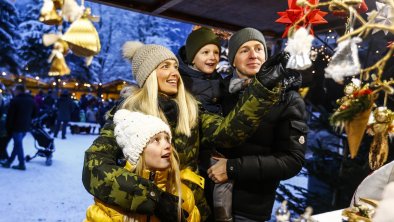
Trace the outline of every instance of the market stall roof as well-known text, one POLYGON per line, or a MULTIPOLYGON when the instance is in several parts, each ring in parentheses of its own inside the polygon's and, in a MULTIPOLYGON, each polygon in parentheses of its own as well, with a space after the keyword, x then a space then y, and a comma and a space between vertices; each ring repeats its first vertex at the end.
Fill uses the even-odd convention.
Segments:
MULTIPOLYGON (((277 12, 284 11, 288 8, 287 1, 283 0, 278 1, 268 0, 177 0, 88 0, 90 1, 139 12, 142 13, 191 23, 201 25, 216 27, 232 31, 236 31, 244 27, 252 27, 262 31, 267 35, 276 36, 281 36, 285 26, 274 22, 279 17, 277 12)), ((346 19, 327 14, 326 18, 330 23, 326 25, 320 25, 313 29, 316 31, 322 31, 338 27, 343 28, 346 19)), ((375 0, 365 0, 369 8, 375 8, 375 0)), ((328 11, 327 8, 323 9, 324 11, 328 11)))

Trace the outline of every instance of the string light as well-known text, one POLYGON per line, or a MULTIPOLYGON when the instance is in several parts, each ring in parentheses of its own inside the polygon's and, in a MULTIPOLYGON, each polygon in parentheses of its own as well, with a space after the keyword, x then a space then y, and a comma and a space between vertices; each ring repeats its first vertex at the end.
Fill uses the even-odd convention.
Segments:
POLYGON ((102 83, 100 81, 99 86, 102 86, 102 83))
POLYGON ((38 80, 40 79, 39 76, 36 76, 35 79, 38 80))
POLYGON ((376 54, 380 53, 379 52, 379 50, 376 50, 376 54))
POLYGON ((18 82, 22 82, 22 79, 18 79, 18 82))
POLYGON ((80 83, 75 83, 75 86, 78 86, 79 84, 80 83))
POLYGON ((67 85, 66 84, 66 82, 63 82, 63 86, 67 85))
POLYGON ((54 85, 52 86, 56 86, 56 82, 51 83, 54 85))
POLYGON ((5 76, 7 75, 6 72, 2 72, 2 75, 5 76))

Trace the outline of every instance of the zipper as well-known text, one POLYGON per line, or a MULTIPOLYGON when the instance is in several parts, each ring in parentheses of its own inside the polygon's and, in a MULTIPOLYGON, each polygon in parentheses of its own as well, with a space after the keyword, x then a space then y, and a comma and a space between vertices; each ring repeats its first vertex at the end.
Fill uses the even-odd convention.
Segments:
MULTIPOLYGON (((149 180, 154 182, 155 176, 155 172, 153 171, 151 171, 149 175, 149 180)), ((147 222, 150 222, 150 215, 147 215, 147 222)))

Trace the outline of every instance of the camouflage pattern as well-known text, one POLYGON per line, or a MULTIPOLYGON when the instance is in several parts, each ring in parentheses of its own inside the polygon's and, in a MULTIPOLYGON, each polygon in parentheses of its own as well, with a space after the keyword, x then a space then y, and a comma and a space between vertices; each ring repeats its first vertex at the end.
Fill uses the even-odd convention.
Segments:
MULTIPOLYGON (((153 183, 126 170, 121 166, 117 166, 117 160, 124 158, 121 149, 117 144, 114 135, 114 127, 113 123, 107 123, 101 131, 99 136, 85 153, 84 165, 82 179, 85 187, 89 193, 106 203, 119 206, 125 210, 145 214, 153 214, 155 204, 161 192, 153 183)), ((181 170, 188 167, 198 174, 197 162, 200 140, 208 145, 228 147, 234 146, 242 142, 257 129, 264 114, 266 114, 270 107, 278 102, 280 90, 276 89, 270 91, 263 87, 256 79, 247 89, 233 111, 225 118, 221 117, 217 115, 204 112, 200 112, 200 122, 196 128, 192 129, 192 133, 190 137, 173 132, 173 141, 175 149, 179 152, 181 170)), ((195 184, 185 181, 195 195, 196 204, 201 214, 202 221, 204 221, 210 213, 209 207, 204 197, 204 190, 195 184)))

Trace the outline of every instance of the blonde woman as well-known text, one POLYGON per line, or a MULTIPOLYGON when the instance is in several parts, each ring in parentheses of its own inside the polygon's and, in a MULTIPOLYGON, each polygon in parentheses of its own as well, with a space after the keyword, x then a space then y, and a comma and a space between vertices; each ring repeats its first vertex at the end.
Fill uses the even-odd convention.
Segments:
MULTIPOLYGON (((257 80, 253 81, 239 100, 233 111, 225 118, 199 110, 198 104, 194 97, 186 91, 178 70, 178 61, 175 55, 165 47, 158 45, 146 45, 136 42, 127 42, 123 48, 123 54, 132 64, 132 71, 139 88, 123 102, 122 108, 131 111, 135 111, 158 117, 170 126, 173 138, 173 145, 179 156, 181 181, 191 189, 194 195, 195 201, 201 215, 201 221, 205 221, 209 214, 210 210, 204 197, 204 179, 198 175, 197 161, 200 143, 209 146, 232 147, 247 139, 248 135, 253 133, 270 107, 278 101, 280 91, 273 87, 269 88, 264 86, 275 86, 284 76, 274 74, 269 76, 262 73, 257 80)), ((124 169, 122 162, 125 157, 115 138, 114 131, 114 124, 110 117, 108 122, 101 131, 100 135, 86 152, 82 179, 86 190, 102 202, 119 207, 126 212, 157 216, 162 221, 178 221, 178 202, 172 193, 159 189, 157 185, 146 179, 124 169)), ((131 127, 134 123, 128 123, 131 127)))

